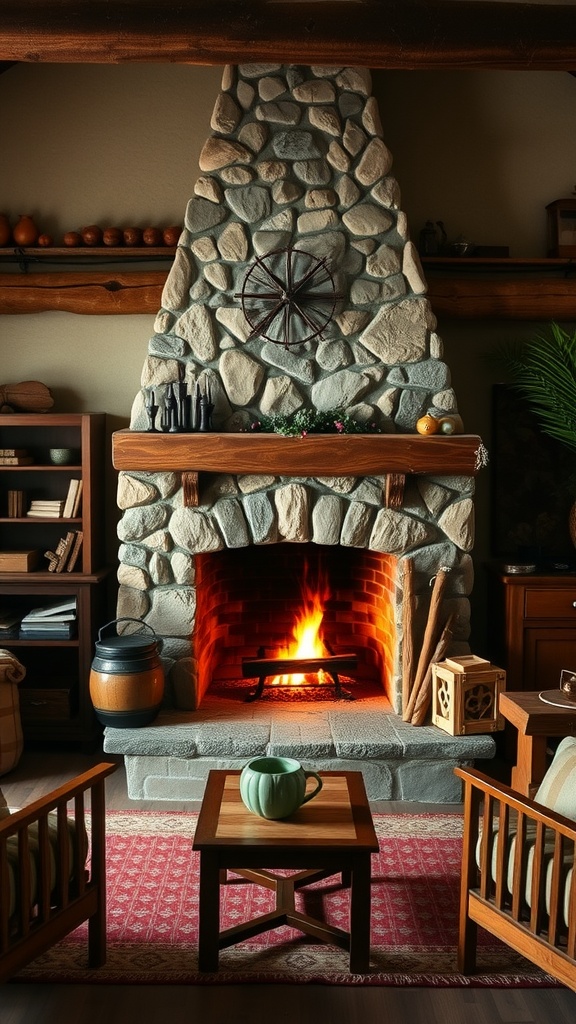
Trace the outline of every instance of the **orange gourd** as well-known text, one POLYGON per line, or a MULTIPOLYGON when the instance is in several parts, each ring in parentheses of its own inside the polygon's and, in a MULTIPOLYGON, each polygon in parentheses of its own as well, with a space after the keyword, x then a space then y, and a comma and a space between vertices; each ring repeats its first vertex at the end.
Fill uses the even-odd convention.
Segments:
POLYGON ((34 245, 37 240, 39 232, 33 219, 30 215, 21 215, 12 232, 14 241, 17 245, 25 247, 34 245))

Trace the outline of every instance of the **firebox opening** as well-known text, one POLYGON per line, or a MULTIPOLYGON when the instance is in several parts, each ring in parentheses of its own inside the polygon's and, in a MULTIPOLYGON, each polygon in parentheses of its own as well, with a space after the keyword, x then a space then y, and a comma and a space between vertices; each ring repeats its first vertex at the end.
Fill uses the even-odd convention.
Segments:
POLYGON ((345 678, 344 683, 384 690, 388 697, 395 649, 393 601, 396 559, 389 555, 362 549, 304 544, 281 543, 220 551, 196 556, 196 625, 193 641, 198 704, 210 686, 238 684, 240 700, 247 686, 253 688, 255 680, 243 678, 243 660, 255 659, 263 654, 269 658, 320 657, 322 649, 327 655, 355 654, 354 679, 345 678), (316 654, 309 646, 297 656, 294 645, 295 629, 307 610, 315 610, 321 620, 316 654))

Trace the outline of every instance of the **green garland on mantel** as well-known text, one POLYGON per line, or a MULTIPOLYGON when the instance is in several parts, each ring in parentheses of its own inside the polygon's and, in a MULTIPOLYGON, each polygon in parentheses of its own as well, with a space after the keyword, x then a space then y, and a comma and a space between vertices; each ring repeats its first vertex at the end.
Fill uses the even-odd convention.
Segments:
POLYGON ((251 425, 251 430, 255 432, 274 433, 286 436, 306 436, 310 434, 356 434, 377 433, 381 432, 375 423, 364 424, 357 421, 340 409, 323 412, 315 409, 302 409, 287 415, 263 416, 251 425))

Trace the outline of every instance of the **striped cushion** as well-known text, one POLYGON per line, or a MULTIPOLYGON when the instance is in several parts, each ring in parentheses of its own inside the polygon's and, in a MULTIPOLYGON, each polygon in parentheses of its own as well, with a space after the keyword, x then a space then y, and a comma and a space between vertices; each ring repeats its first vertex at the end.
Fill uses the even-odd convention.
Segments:
MULTIPOLYGON (((566 737, 559 744, 552 762, 534 798, 538 802, 550 809, 576 821, 576 737, 566 737)), ((527 860, 524 897, 529 907, 531 903, 531 890, 536 826, 530 820, 527 824, 526 838, 527 860)), ((571 845, 564 853, 562 874, 563 882, 563 905, 564 919, 567 926, 571 882, 574 866, 574 850, 571 845)), ((515 878, 514 861, 517 837, 514 826, 512 823, 507 839, 507 887, 510 894, 514 892, 515 878)), ((547 834, 543 850, 544 868, 546 875, 546 910, 549 911, 551 878, 554 849, 553 838, 547 834)), ((496 881, 498 848, 501 834, 497 828, 494 833, 491 868, 492 878, 496 881)), ((477 847, 477 862, 480 867, 482 836, 480 835, 477 847)))
POLYGON ((563 739, 558 746, 552 762, 545 775, 533 799, 550 809, 571 819, 576 820, 576 737, 568 736, 563 739))
MULTIPOLYGON (((6 841, 9 887, 9 918, 12 918, 17 908, 17 897, 20 868, 20 860, 18 836, 11 836, 6 841)), ((38 834, 38 822, 28 826, 28 844, 30 868, 30 894, 32 906, 36 901, 38 896, 38 877, 40 865, 40 860, 38 834)), ((56 884, 56 858, 58 841, 57 820, 57 813, 49 813, 48 818, 48 833, 50 849, 49 855, 50 859, 49 867, 50 871, 50 888, 52 893, 56 884)), ((70 869, 70 879, 73 879, 73 839, 76 828, 74 821, 69 819, 68 826, 70 869)), ((87 835, 84 853, 87 853, 87 835)))

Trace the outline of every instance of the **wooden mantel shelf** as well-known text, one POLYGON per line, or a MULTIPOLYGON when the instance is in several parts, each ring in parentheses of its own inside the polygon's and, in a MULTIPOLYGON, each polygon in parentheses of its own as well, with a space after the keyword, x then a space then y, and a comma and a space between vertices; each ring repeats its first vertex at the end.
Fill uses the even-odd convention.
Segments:
POLYGON ((264 433, 153 433, 128 430, 115 431, 112 436, 112 458, 115 469, 125 471, 182 471, 186 505, 198 504, 198 472, 245 474, 271 473, 283 476, 353 476, 386 475, 386 499, 389 506, 398 507, 402 502, 406 474, 475 475, 482 466, 480 437, 473 435, 439 435, 331 434, 294 437, 264 433))
POLYGON ((270 433, 154 433, 126 430, 115 431, 112 436, 112 454, 114 467, 119 470, 178 471, 204 471, 222 473, 273 473, 281 475, 340 475, 363 476, 393 472, 417 474, 475 475, 479 470, 478 451, 482 443, 480 437, 475 435, 361 434, 313 434, 306 437, 291 437, 270 433))

